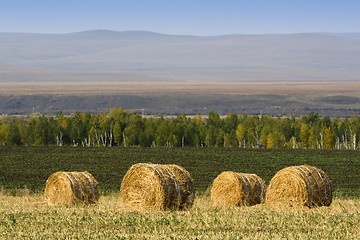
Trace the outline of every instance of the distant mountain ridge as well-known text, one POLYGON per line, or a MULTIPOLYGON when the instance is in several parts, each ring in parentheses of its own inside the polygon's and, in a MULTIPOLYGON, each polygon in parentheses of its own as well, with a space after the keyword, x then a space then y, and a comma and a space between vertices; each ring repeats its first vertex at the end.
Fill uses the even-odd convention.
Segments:
POLYGON ((360 81, 360 33, 312 33, 251 35, 239 34, 212 36, 169 35, 146 31, 129 31, 121 32, 105 30, 94 30, 64 34, 0 33, 0 81, 94 81, 109 80, 113 81, 130 80, 154 80, 235 81, 360 81))

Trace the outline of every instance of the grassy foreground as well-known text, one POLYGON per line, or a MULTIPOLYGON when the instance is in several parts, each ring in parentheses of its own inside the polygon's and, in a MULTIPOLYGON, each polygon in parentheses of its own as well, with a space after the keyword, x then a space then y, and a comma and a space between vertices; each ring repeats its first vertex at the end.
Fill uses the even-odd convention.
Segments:
POLYGON ((0 197, 0 239, 357 239, 360 235, 359 229, 360 221, 360 199, 346 200, 335 199, 331 206, 314 209, 291 210, 271 209, 262 205, 252 207, 216 209, 211 206, 207 196, 197 197, 193 208, 187 212, 126 212, 122 210, 118 200, 118 193, 102 197, 97 205, 84 207, 49 206, 43 203, 43 196, 39 194, 25 194, 21 196, 12 196, 2 193, 0 197))

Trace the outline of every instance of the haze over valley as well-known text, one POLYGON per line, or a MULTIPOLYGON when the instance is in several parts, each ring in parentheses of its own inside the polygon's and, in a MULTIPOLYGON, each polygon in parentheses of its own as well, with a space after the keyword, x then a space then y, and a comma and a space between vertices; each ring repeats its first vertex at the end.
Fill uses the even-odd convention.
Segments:
POLYGON ((245 35, 240 34, 211 36, 169 35, 143 31, 130 31, 120 32, 105 30, 95 30, 66 34, 6 33, 0 33, 0 82, 29 81, 62 82, 67 81, 214 81, 220 82, 239 81, 358 81, 360 74, 360 34, 312 33, 286 34, 267 34, 245 35))

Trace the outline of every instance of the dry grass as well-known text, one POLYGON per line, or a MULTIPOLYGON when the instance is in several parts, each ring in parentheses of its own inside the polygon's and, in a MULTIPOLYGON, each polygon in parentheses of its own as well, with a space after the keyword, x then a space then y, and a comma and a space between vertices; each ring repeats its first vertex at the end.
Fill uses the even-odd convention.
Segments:
POLYGON ((331 206, 304 210, 274 210, 262 205, 257 205, 253 207, 235 207, 217 210, 211 206, 209 196, 201 196, 195 199, 194 207, 189 211, 161 212, 129 212, 123 211, 119 202, 118 194, 102 197, 96 205, 78 207, 50 206, 40 203, 44 200, 42 195, 26 195, 17 197, 0 194, 0 239, 170 239, 302 239, 358 239, 360 219, 360 199, 348 200, 335 199, 331 206))

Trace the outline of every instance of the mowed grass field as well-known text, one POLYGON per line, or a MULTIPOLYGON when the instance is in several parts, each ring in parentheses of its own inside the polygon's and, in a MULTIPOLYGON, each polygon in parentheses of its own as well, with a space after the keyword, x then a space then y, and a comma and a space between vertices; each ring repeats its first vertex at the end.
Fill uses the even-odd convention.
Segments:
POLYGON ((360 213, 360 199, 347 200, 335 199, 331 206, 314 209, 291 210, 273 209, 260 205, 252 207, 218 209, 212 208, 206 196, 198 196, 191 211, 181 212, 126 212, 120 209, 117 194, 102 197, 97 205, 85 207, 75 207, 49 206, 42 203, 42 195, 32 195, 16 196, 0 195, 0 239, 358 239, 359 235, 360 213))
POLYGON ((360 154, 356 151, 265 150, 261 149, 254 150, 211 148, 100 148, 48 147, 44 148, 24 147, 0 147, 0 239, 358 239, 360 235, 360 193, 359 178, 360 154), (208 190, 213 179, 221 172, 227 170, 255 173, 264 179, 268 185, 272 176, 284 166, 308 164, 321 168, 329 175, 334 185, 334 198, 331 206, 314 209, 274 209, 264 205, 237 208, 217 209, 210 204, 208 190), (121 209, 119 202, 119 191, 122 178, 131 165, 140 162, 165 163, 178 164, 186 168, 193 177, 196 190, 196 199, 192 210, 183 212, 127 212, 121 209), (49 206, 44 203, 43 190, 47 178, 55 171, 83 171, 88 169, 99 182, 102 196, 97 205, 68 207, 60 206, 49 206))

